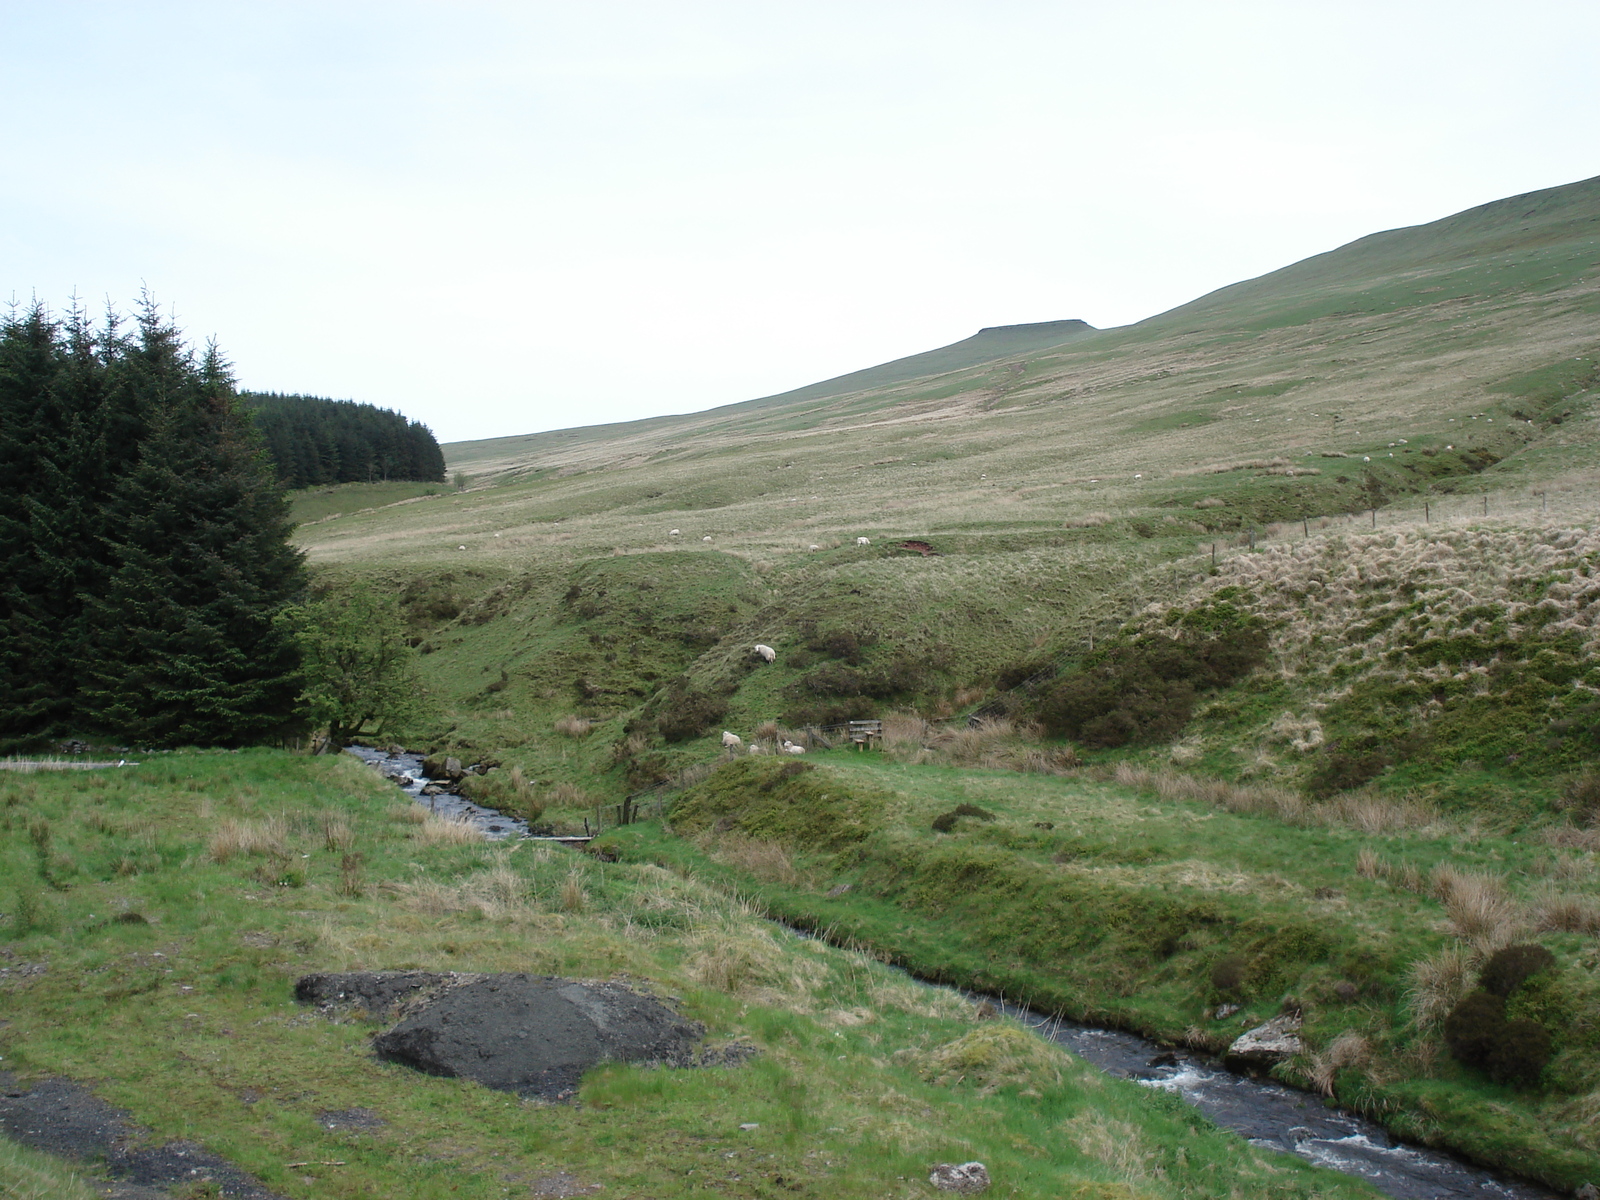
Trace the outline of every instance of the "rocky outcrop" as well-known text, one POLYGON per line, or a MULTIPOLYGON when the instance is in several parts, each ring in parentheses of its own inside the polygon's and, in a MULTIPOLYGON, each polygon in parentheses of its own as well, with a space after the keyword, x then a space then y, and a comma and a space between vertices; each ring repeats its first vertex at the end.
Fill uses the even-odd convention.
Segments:
POLYGON ((1304 1050, 1300 1035, 1302 1019, 1299 1013, 1285 1013, 1244 1033, 1229 1046, 1223 1056, 1225 1064, 1232 1070, 1263 1072, 1280 1062, 1299 1054, 1304 1050))

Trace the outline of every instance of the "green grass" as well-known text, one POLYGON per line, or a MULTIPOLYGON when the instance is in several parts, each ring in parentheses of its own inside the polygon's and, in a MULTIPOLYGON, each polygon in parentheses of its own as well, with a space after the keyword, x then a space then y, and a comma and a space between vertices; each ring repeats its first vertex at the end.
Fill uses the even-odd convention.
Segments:
MULTIPOLYGON (((981 1158, 1002 1187, 1026 1195, 1175 1197, 1353 1197, 1371 1194, 1360 1183, 1252 1149, 1166 1096, 1104 1077, 1043 1043, 977 1036, 974 1010, 955 997, 928 992, 867 957, 781 934, 710 887, 650 865, 603 864, 571 851, 425 843, 394 790, 358 764, 261 752, 165 755, 113 774, 43 774, 0 785, 6 828, 0 870, 9 952, 48 970, 8 984, 0 1052, 23 1080, 62 1073, 85 1081, 159 1138, 194 1138, 288 1196, 500 1197, 508 1183, 564 1171, 613 1195, 921 1196, 929 1163, 981 1158), (622 974, 671 996, 719 1042, 742 1040, 760 1051, 745 1068, 672 1071, 608 1065, 585 1079, 580 1106, 538 1106, 458 1080, 427 1077, 375 1061, 367 1044, 374 1027, 356 1018, 329 1020, 292 1003, 292 981, 304 971, 379 968, 557 973, 594 979, 622 974), (270 822, 276 848, 225 855, 227 822, 270 822), (325 1129, 320 1111, 374 1108, 386 1124, 361 1133, 325 1129), (50 826, 49 882, 26 829, 50 826), (344 885, 343 855, 363 855, 359 890, 344 885), (20 892, 40 895, 26 929, 17 926, 20 892), (955 1055, 974 1066, 965 1084, 940 1067, 955 1055)), ((73 1195, 62 1168, 7 1146, 0 1149, 0 1181, 24 1195, 73 1195)))
MULTIPOLYGON (((1311 811, 1296 823, 1088 780, 898 765, 869 754, 821 757, 812 789, 889 791, 869 837, 832 850, 756 816, 747 821, 734 801, 742 787, 757 814, 771 800, 750 780, 714 776, 677 803, 694 843, 635 826, 607 836, 627 857, 725 881, 784 919, 846 944, 866 945, 922 976, 998 993, 1079 1020, 1125 1027, 1164 1040, 1217 1048, 1289 1002, 1303 1009, 1311 1049, 1321 1051, 1349 1032, 1371 1044, 1366 1064, 1337 1074, 1338 1096, 1406 1135, 1568 1188, 1600 1175, 1600 1128, 1590 1115, 1592 1081, 1600 1071, 1599 981, 1591 936, 1547 932, 1536 936, 1561 959, 1561 998, 1551 1019, 1560 1050, 1541 1091, 1521 1092, 1497 1086, 1449 1060, 1432 1025, 1418 1025, 1408 1004, 1412 965, 1452 945, 1446 905, 1357 868, 1363 852, 1426 881, 1444 868, 1498 878, 1524 904, 1533 905, 1565 856, 1529 836, 1489 836, 1440 821, 1377 834, 1311 811), (959 822, 950 835, 932 831, 932 817, 958 803, 976 803, 999 819, 959 822), (1243 982, 1236 991, 1217 992, 1211 970, 1230 954, 1243 962, 1243 982), (752 850, 751 837, 782 841, 788 857, 752 850), (1211 1017, 1223 999, 1244 1005, 1225 1022, 1211 1017), (711 813, 724 813, 722 838, 707 832, 711 813)), ((1600 896, 1592 860, 1561 886, 1592 905, 1600 896)), ((1305 1083, 1315 1063, 1293 1063, 1287 1077, 1305 1083)), ((1382 821, 1380 809, 1356 821, 1382 821)))
POLYGON ((356 483, 308 488, 292 493, 292 516, 295 521, 302 524, 327 520, 408 500, 443 495, 451 490, 447 484, 408 482, 356 483))
MULTIPOLYGON (((447 447, 451 465, 487 485, 409 504, 320 496, 322 522, 301 526, 300 541, 325 579, 371 577, 402 597, 437 718, 385 736, 520 766, 558 825, 720 754, 719 734, 901 710, 952 721, 987 701, 1023 718, 1035 698, 1003 692, 999 683, 1079 662, 1120 628, 1196 607, 1219 588, 1245 586, 1273 635, 1264 669, 1203 699, 1171 742, 1082 755, 1097 770, 1171 768, 1298 795, 1333 789, 1334 803, 1432 805, 1455 814, 1437 833, 1382 834, 1382 853, 1423 868, 1456 856, 1485 870, 1551 868, 1550 852, 1511 844, 1562 824, 1563 790, 1597 763, 1585 712, 1596 659, 1581 598, 1599 562, 1588 548, 1600 481, 1593 401, 1600 183, 1591 180, 1364 239, 1123 329, 951 347, 954 353, 710 412, 447 447), (1493 636, 1461 613, 1486 605, 1512 613, 1493 636), (1338 790, 1377 763, 1370 793, 1338 790), (894 550, 903 538, 930 543, 936 558, 894 550), (751 658, 757 641, 779 651, 770 667, 751 658), (586 735, 558 732, 567 717, 589 719, 586 735)), ((936 746, 888 780, 897 816, 856 846, 863 889, 827 907, 930 973, 1009 980, 1073 1011, 1099 1011, 1173 1037, 1190 1031, 1205 946, 1150 957, 1150 944, 1190 938, 1180 853, 1266 889, 1203 898, 1269 976, 1270 936, 1299 927, 1301 890, 1332 887, 1353 899, 1327 919, 1339 951, 1304 967, 1299 987, 1331 987, 1351 948, 1372 945, 1381 988, 1356 1005, 1398 1067, 1378 1083, 1346 1068, 1340 1094, 1509 1163, 1523 1150, 1560 1178, 1574 1149, 1532 1129, 1524 1099, 1501 1102, 1466 1079, 1436 1077, 1423 1040, 1406 1041, 1396 970, 1447 939, 1436 904, 1367 879, 1348 885, 1354 835, 1268 816, 1227 816, 1232 860, 1218 866, 1175 816, 1108 823, 1119 794, 1084 787, 1081 844, 1032 827, 1024 795, 1003 822, 938 843, 926 823, 962 800, 990 807, 985 791, 936 746), (1115 962, 1062 940, 1012 941, 978 902, 936 903, 955 878, 1024 896, 1043 891, 1124 931, 1115 962)), ((745 869, 663 841, 652 853, 747 884, 770 869, 759 821, 744 837, 745 869)), ((1593 1127, 1579 1099, 1537 1111, 1558 1129, 1593 1127)), ((845 877, 833 860, 789 865, 811 883, 845 877)), ((794 890, 794 912, 819 903, 808 884, 764 881, 794 890)), ((1326 1013, 1312 1029, 1325 1048, 1341 1029, 1326 1013)), ((1007 753, 1020 763, 1039 748, 1019 734, 1007 753)), ((1253 998, 1259 1016, 1292 985, 1253 998)))

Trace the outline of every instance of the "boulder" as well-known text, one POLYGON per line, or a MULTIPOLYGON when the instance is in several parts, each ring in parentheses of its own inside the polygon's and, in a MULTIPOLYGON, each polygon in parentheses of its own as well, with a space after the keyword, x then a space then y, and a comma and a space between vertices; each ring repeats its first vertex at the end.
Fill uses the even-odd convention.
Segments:
POLYGON ((1302 1019, 1299 1013, 1285 1013, 1247 1031, 1232 1043, 1224 1053, 1224 1062, 1231 1070, 1266 1071, 1278 1063, 1301 1053, 1304 1047, 1300 1035, 1302 1019))
POLYGON ((459 758, 434 754, 425 757, 421 765, 422 774, 429 779, 456 782, 463 778, 465 773, 459 758))
POLYGON ((604 1059, 684 1066, 737 1063, 745 1054, 733 1048, 712 1054, 696 1052, 704 1027, 683 1019, 659 1001, 616 983, 590 983, 529 974, 443 975, 420 972, 360 972, 302 977, 296 987, 296 999, 325 1008, 358 1007, 373 1015, 399 1012, 399 1021, 372 1041, 378 1057, 428 1074, 471 1079, 492 1088, 534 1098, 564 1100, 574 1097, 583 1072, 604 1059))
POLYGON ((936 1189, 961 1194, 976 1194, 987 1190, 992 1184, 985 1163, 974 1161, 961 1164, 937 1163, 932 1169, 929 1180, 936 1189))

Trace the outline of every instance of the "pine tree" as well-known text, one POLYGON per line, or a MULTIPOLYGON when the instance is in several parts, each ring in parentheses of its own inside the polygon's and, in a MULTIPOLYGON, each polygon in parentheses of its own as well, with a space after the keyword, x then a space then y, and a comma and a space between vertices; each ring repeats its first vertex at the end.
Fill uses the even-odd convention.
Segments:
POLYGON ((96 728, 119 739, 150 745, 202 744, 237 745, 284 735, 298 721, 298 655, 293 639, 276 617, 305 588, 302 556, 287 542, 292 528, 285 501, 247 415, 237 405, 228 369, 213 346, 197 365, 176 332, 147 302, 138 316, 138 338, 118 354, 110 369, 108 420, 149 406, 148 432, 139 442, 139 460, 117 480, 106 510, 107 577, 85 606, 86 635, 80 660, 80 711, 96 728))

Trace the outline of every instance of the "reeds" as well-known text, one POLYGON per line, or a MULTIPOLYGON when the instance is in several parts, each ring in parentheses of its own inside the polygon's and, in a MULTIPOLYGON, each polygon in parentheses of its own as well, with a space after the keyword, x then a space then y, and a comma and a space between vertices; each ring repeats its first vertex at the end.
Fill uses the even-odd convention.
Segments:
POLYGON ((414 835, 423 845, 432 846, 466 845, 483 843, 485 835, 469 821, 461 818, 446 818, 431 814, 427 814, 414 835))
POLYGON ((215 863, 224 864, 237 855, 283 857, 288 855, 289 826, 286 818, 280 816, 254 821, 229 818, 222 820, 208 841, 208 855, 215 863))

